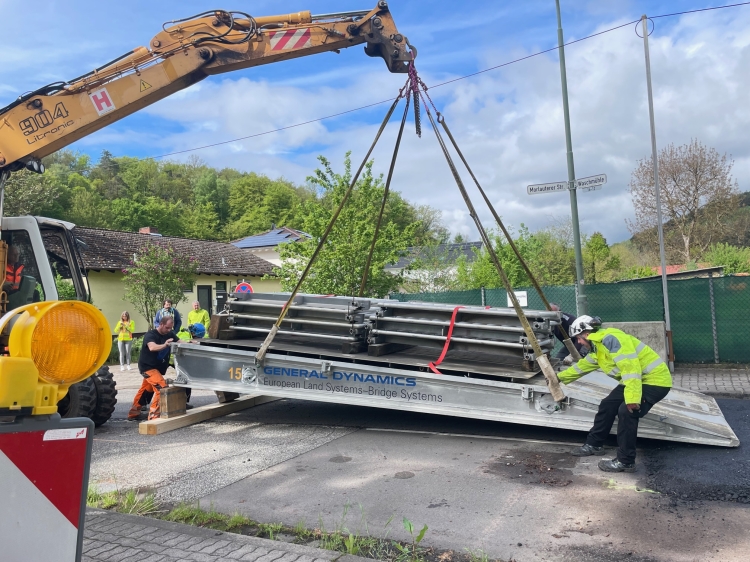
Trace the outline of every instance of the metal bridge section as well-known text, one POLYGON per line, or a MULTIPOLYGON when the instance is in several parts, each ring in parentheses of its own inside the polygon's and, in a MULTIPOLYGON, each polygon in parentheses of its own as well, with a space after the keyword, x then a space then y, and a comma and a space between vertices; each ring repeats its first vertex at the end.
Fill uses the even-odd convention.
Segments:
MULTIPOLYGON (((261 365, 255 365, 255 350, 182 343, 176 346, 175 363, 178 385, 211 390, 373 407, 584 431, 589 431, 600 401, 618 383, 599 371, 565 387, 566 400, 559 404, 553 401, 541 377, 522 383, 452 376, 349 361, 333 360, 279 353, 272 348, 261 365)), ((696 392, 675 388, 640 421, 639 436, 674 441, 730 447, 739 446, 739 441, 723 416, 714 399, 696 392)))
MULTIPOLYGON (((589 431, 600 402, 619 383, 598 371, 564 387, 566 398, 561 402, 554 402, 514 309, 451 305, 297 294, 268 353, 259 361, 255 355, 289 298, 289 294, 234 294, 223 313, 212 318, 210 339, 174 344, 177 385, 234 393, 338 403, 585 431, 589 431)), ((640 421, 639 435, 650 438, 731 447, 740 444, 713 398, 676 387, 640 421)), ((544 352, 553 350, 554 328, 559 322, 559 312, 529 310, 525 313, 544 352)))

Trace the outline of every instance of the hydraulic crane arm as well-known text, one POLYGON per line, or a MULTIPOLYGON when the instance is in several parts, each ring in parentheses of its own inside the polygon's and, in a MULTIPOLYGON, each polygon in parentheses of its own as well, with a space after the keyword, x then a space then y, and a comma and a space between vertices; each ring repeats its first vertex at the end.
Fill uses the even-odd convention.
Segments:
POLYGON ((147 47, 140 47, 89 73, 71 81, 54 83, 22 96, 0 111, 0 173, 25 168, 42 172, 40 159, 118 120, 204 79, 208 76, 349 47, 365 43, 365 54, 383 58, 390 72, 405 72, 416 51, 397 30, 386 1, 380 0, 373 10, 313 16, 309 11, 276 16, 254 17, 241 12, 213 11, 166 23, 147 47))

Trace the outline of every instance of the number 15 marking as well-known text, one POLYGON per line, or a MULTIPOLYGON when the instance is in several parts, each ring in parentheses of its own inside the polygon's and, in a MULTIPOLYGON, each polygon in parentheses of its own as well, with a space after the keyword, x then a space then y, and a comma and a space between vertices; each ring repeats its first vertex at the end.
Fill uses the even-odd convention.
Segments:
POLYGON ((242 367, 231 367, 228 369, 230 381, 234 379, 238 380, 242 380, 242 367))

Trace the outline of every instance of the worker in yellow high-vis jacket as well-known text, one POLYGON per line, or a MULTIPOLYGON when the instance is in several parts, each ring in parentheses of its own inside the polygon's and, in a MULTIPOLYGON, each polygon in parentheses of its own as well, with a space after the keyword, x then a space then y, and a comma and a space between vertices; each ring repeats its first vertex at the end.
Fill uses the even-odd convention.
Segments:
POLYGON ((603 460, 598 463, 599 469, 609 472, 635 472, 636 440, 639 419, 647 414, 652 407, 667 395, 672 386, 672 378, 668 367, 655 351, 634 337, 620 330, 613 328, 602 329, 600 318, 583 315, 577 318, 571 326, 569 336, 574 337, 590 351, 583 359, 558 374, 561 383, 567 384, 598 368, 621 383, 601 402, 585 444, 571 453, 576 456, 600 455, 604 453, 603 445, 617 418, 618 422, 617 437, 618 445, 617 458, 610 460, 603 460))

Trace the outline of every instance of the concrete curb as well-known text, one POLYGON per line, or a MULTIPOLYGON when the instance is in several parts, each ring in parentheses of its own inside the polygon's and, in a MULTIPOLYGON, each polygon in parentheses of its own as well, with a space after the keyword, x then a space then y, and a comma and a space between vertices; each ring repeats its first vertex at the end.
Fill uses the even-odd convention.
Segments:
POLYGON ((729 392, 715 391, 698 391, 714 398, 739 399, 750 400, 750 392, 746 391, 733 391, 729 392))
POLYGON ((372 560, 338 552, 278 541, 204 528, 142 516, 119 513, 97 508, 86 508, 86 523, 102 518, 115 522, 145 526, 160 530, 182 534, 205 539, 214 539, 218 537, 241 544, 264 548, 269 550, 284 551, 300 556, 308 556, 318 560, 322 559, 332 562, 372 562, 372 560))

